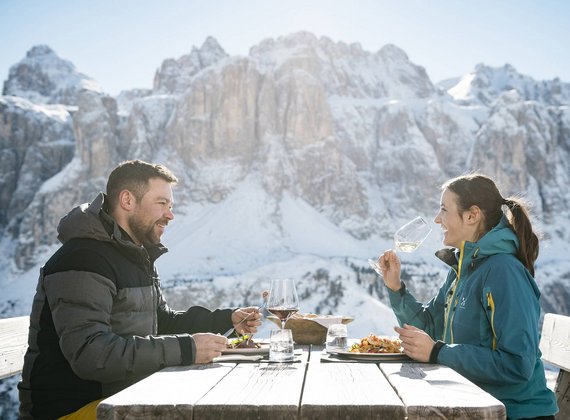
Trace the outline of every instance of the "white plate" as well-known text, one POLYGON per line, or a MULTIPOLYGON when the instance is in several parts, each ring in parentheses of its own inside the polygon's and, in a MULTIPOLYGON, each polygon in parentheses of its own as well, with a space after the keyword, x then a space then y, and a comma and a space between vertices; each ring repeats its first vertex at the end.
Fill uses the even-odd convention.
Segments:
POLYGON ((237 348, 233 349, 229 348, 223 351, 222 350, 222 354, 242 354, 247 355, 264 354, 268 354, 269 352, 269 344, 260 343, 261 348, 237 348))
POLYGON ((407 361, 411 360, 406 354, 402 353, 360 353, 344 351, 331 352, 337 355, 351 359, 358 360, 383 361, 407 361))

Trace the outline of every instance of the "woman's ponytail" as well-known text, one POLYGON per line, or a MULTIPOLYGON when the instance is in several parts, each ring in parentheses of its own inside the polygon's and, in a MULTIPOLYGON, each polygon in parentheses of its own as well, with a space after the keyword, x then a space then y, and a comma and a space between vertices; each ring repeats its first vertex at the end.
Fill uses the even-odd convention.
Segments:
POLYGON ((519 248, 517 254, 518 258, 534 277, 534 263, 538 257, 539 249, 539 241, 537 236, 533 231, 528 212, 525 205, 518 198, 510 198, 504 199, 503 203, 507 206, 511 214, 509 218, 510 223, 519 240, 519 248))

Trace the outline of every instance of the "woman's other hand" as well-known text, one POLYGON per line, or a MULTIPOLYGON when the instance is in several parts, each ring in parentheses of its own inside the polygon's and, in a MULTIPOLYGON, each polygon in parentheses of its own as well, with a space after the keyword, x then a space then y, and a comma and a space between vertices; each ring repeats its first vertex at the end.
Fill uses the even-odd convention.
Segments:
POLYGON ((398 327, 394 327, 394 329, 399 335, 399 337, 402 342, 402 346, 404 350, 404 353, 413 359, 422 362, 429 362, 431 352, 435 344, 434 340, 424 331, 416 327, 406 324, 402 328, 398 327))

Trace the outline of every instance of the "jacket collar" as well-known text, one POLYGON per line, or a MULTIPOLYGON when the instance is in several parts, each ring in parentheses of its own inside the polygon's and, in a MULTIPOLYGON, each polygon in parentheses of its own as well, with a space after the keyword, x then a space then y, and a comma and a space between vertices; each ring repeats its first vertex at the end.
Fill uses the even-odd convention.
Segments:
MULTIPOLYGON (((463 265, 477 259, 482 259, 492 255, 504 253, 516 255, 519 245, 518 239, 506 217, 503 215, 499 223, 476 242, 465 241, 463 248, 464 255, 462 261, 463 265)), ((445 248, 435 252, 435 256, 451 267, 457 268, 460 258, 460 250, 456 248, 445 248)))

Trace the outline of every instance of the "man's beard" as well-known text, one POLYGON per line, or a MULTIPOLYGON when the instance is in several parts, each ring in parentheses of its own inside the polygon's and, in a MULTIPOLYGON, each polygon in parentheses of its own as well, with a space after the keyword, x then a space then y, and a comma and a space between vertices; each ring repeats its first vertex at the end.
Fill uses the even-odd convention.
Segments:
POLYGON ((155 229, 157 226, 157 222, 165 226, 167 225, 168 221, 162 219, 155 221, 151 222, 147 222, 143 219, 134 214, 129 220, 129 226, 132 233, 136 238, 136 240, 140 241, 144 246, 155 245, 159 245, 161 237, 156 233, 155 229))

